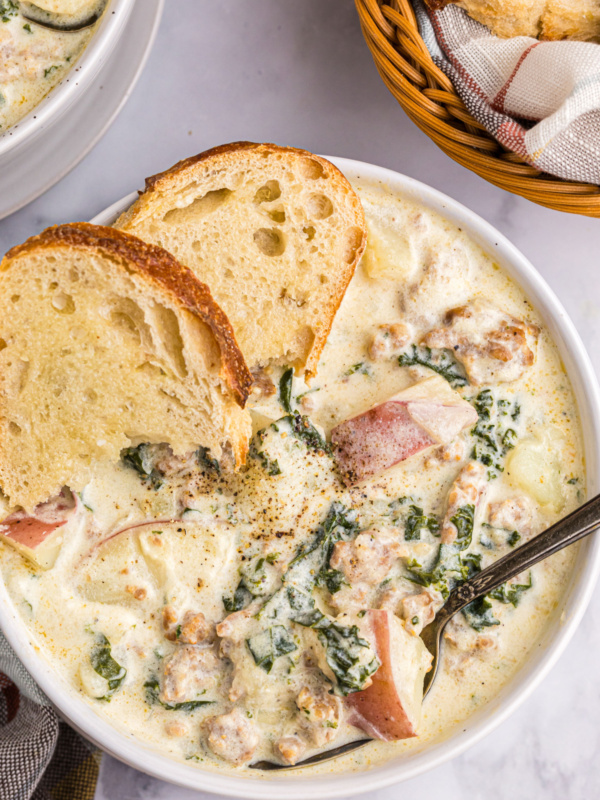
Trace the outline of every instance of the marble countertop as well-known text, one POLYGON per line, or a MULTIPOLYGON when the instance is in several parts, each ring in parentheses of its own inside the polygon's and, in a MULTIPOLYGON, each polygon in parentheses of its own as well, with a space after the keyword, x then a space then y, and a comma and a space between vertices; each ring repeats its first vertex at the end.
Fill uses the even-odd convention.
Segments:
MULTIPOLYGON (((142 186, 144 177, 213 145, 236 140, 273 141, 378 164, 406 174, 438 188, 473 209, 498 228, 530 258, 565 305, 592 356, 596 369, 600 370, 600 293, 598 273, 600 222, 548 210, 497 189, 450 160, 410 122, 382 84, 364 42, 352 0, 167 0, 167 8, 150 61, 127 106, 106 136, 68 177, 28 207, 0 222, 0 252, 51 224, 89 218, 125 194, 142 186)), ((591 665, 600 653, 600 597, 592 604, 570 646, 555 668, 520 710, 491 735, 457 759, 407 783, 367 795, 374 800, 430 796, 453 800, 515 800, 537 798, 578 800, 598 796, 600 788, 600 694, 591 665)), ((169 786, 105 756, 95 800, 193 800, 209 795, 169 786)))

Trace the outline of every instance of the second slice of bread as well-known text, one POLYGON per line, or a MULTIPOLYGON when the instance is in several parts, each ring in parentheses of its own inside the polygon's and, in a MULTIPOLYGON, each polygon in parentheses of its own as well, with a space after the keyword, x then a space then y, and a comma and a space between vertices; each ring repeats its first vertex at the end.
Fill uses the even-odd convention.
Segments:
POLYGON ((328 161, 305 151, 268 144, 242 142, 220 147, 181 162, 171 169, 146 181, 146 189, 133 206, 119 218, 115 226, 167 249, 205 281, 231 321, 245 359, 251 369, 271 363, 288 364, 313 375, 341 300, 366 244, 364 215, 359 199, 342 173, 328 161))
POLYGON ((230 446, 238 463, 244 460, 251 428, 248 412, 242 410, 252 381, 227 319, 204 285, 165 251, 113 229, 80 223, 51 228, 10 251, 0 265, 0 488, 13 504, 30 510, 66 486, 79 491, 92 476, 96 460, 118 461, 122 448, 142 442, 169 443, 178 454, 206 446, 218 457, 223 447, 230 446))

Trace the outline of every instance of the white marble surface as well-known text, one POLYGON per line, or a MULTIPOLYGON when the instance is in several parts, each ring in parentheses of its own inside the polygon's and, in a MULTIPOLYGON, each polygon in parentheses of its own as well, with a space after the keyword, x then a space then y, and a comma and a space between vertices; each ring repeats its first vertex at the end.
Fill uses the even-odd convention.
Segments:
MULTIPOLYGON (((600 370, 600 295, 599 280, 600 222, 547 210, 497 189, 452 162, 412 125, 381 83, 361 34, 352 0, 167 0, 167 9, 153 54, 131 100, 103 141, 65 180, 24 210, 0 222, 0 252, 51 224, 88 218, 129 191, 141 187, 144 177, 209 146, 240 139, 275 141, 380 164, 427 182, 470 206, 506 234, 536 265, 565 305, 600 370)), ((450 800, 532 800, 576 800, 600 796, 600 696, 594 658, 600 658, 600 598, 593 603, 569 648, 545 682, 508 722, 460 758, 401 786, 367 795, 374 800, 435 796, 450 800)), ((208 795, 179 789, 147 777, 106 756, 95 800, 194 800, 208 795)))

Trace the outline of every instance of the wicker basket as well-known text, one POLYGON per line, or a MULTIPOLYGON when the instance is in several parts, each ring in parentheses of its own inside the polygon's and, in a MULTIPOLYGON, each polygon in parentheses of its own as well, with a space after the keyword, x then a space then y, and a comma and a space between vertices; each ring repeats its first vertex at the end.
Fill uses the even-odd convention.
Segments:
POLYGON ((470 115, 449 79, 433 62, 419 33, 416 19, 409 0, 355 0, 364 35, 382 79, 409 117, 450 157, 495 185, 542 205, 557 210, 600 218, 600 186, 567 181, 542 173, 502 146, 470 115))

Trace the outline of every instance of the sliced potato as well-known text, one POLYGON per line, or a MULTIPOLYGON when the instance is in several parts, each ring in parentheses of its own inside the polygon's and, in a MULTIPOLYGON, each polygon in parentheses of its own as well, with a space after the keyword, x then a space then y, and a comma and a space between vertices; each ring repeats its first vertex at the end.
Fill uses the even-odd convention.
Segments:
POLYGON ((156 600, 158 587, 153 575, 147 564, 141 549, 136 530, 131 530, 114 536, 99 545, 84 562, 80 571, 79 591, 89 600, 95 602, 133 605, 148 599, 156 600))
POLYGON ((385 226, 369 222, 367 226, 368 230, 368 244, 363 261, 364 268, 370 279, 403 281, 412 277, 418 269, 420 260, 418 247, 414 241, 409 235, 385 226))
POLYGON ((549 434, 542 439, 535 437, 530 437, 521 441, 508 457, 506 465, 506 474, 510 483, 526 492, 539 503, 557 513, 564 507, 565 501, 561 479, 560 459, 557 438, 549 434))

